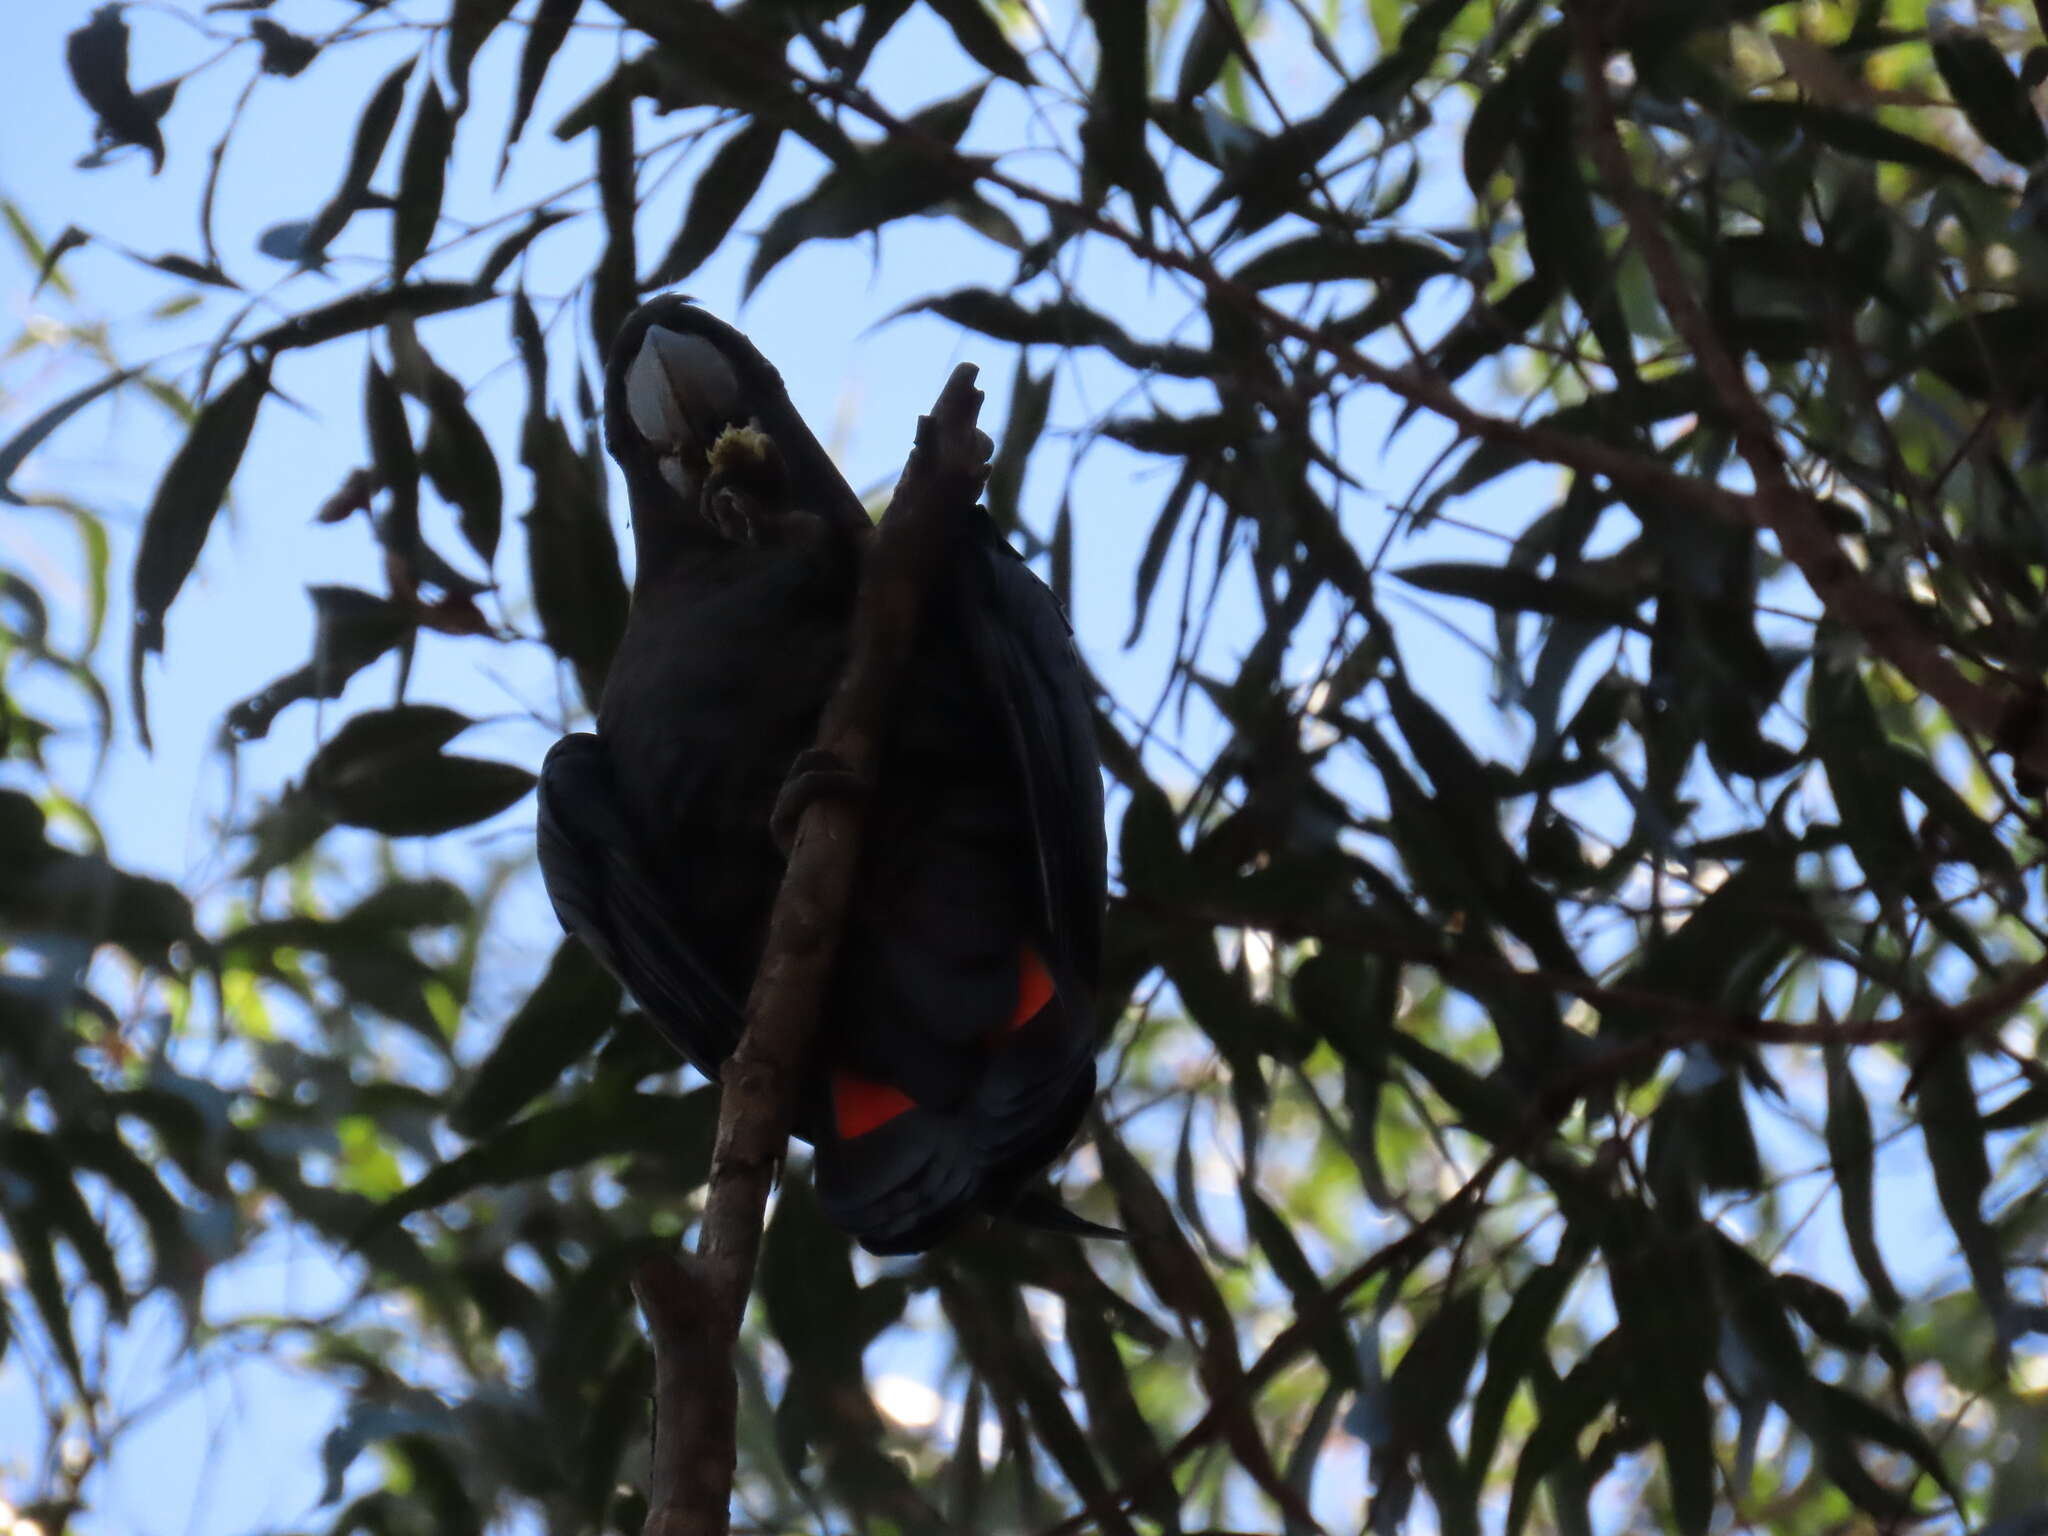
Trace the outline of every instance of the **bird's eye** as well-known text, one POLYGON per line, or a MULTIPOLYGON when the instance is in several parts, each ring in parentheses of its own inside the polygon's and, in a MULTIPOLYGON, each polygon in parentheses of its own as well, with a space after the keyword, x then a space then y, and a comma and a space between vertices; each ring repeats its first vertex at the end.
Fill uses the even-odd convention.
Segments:
POLYGON ((741 387, 732 366, 713 344, 702 338, 653 326, 648 329, 626 376, 626 404, 634 426, 659 455, 681 454, 699 462, 738 408, 741 387))

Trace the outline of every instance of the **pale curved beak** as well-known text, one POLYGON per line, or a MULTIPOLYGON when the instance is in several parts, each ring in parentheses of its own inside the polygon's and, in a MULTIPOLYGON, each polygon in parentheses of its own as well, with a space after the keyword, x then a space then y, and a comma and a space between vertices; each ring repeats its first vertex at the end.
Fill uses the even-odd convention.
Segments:
POLYGON ((687 500, 701 479, 710 445, 737 413, 741 392, 736 372, 717 348, 702 338, 651 325, 626 373, 626 404, 630 421, 656 454, 661 476, 687 500))

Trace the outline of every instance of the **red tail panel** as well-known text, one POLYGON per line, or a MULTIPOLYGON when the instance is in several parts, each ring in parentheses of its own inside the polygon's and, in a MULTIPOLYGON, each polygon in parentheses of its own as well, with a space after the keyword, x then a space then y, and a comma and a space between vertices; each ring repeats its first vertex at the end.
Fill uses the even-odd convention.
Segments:
POLYGON ((1006 1028, 1014 1030, 1030 1022, 1054 996, 1054 983, 1041 958, 1028 946, 1020 947, 1020 965, 1017 1002, 1006 1028))
POLYGON ((853 1139, 879 1128, 915 1106, 914 1101, 894 1087, 840 1072, 833 1078, 834 1119, 838 1135, 843 1139, 853 1139))

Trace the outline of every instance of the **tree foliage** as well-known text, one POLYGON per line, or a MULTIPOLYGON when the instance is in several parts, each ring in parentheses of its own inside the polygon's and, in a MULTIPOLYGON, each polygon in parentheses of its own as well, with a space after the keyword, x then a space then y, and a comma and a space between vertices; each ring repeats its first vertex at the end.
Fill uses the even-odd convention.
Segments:
MULTIPOLYGON (((527 1510, 560 1532, 637 1528, 650 1371, 625 1280, 692 1223, 706 1174, 714 1091, 684 1078, 588 956, 564 943, 526 997, 500 1009, 476 965, 525 853, 422 879, 378 847, 527 815, 525 767, 449 749, 475 717, 407 690, 416 651, 492 656, 537 634, 564 678, 562 728, 596 700, 628 594, 588 378, 624 313, 738 241, 764 294, 811 246, 939 220, 987 244, 991 278, 911 305, 1015 369, 989 504, 1063 595, 1089 524, 1149 498, 1127 644, 1171 622, 1173 671, 1161 698, 1102 698, 1119 849, 1104 1011, 1108 1091, 1065 1175, 1082 1209, 1127 1229, 1121 1247, 995 1227, 889 1266, 849 1254, 793 1161, 775 1204, 742 1374, 741 1523, 764 1530, 1436 1530, 2041 1529, 2048 1516, 2041 1028, 2048 454, 2048 51, 2038 10, 1897 0, 1433 0, 1340 8, 1266 0, 1092 0, 1052 11, 967 0, 360 1, 325 33, 263 3, 186 7, 225 47, 193 91, 286 96, 310 66, 368 56, 349 147, 339 183, 240 251, 216 245, 211 177, 193 254, 113 251, 85 210, 47 245, 9 211, 54 296, 95 246, 154 270, 214 329, 200 352, 125 365, 88 326, 68 333, 99 367, 69 395, 25 400, 0 455, 0 495, 78 530, 84 602, 53 623, 43 574, 0 568, 0 1210, 10 1242, 0 1346, 39 1373, 55 1439, 85 1438, 8 1495, 54 1531, 85 1520, 122 1435, 108 1345, 144 1297, 174 1298, 198 1355, 289 1337, 348 1397, 321 1444, 333 1533, 484 1530, 527 1510), (381 550, 384 590, 318 586, 314 652, 253 698, 218 700, 224 750, 334 700, 319 750, 235 827, 228 885, 192 892, 122 869, 52 743, 116 738, 96 663, 109 581, 131 582, 134 728, 243 457, 311 366, 361 372, 365 462, 312 512, 381 550), (104 520, 34 474, 37 450, 100 400, 144 389, 190 422, 118 571, 104 520), (309 1232, 347 1268, 354 1300, 323 1315, 210 1320, 201 1298, 268 1233, 309 1232), (525 410, 499 421, 434 353, 444 315, 500 314, 525 410), (588 149, 585 183, 525 206, 452 169, 473 148, 502 174, 540 132, 588 149), (936 1419, 892 1410, 868 1359, 912 1339, 946 1405, 936 1419), (551 70, 579 29, 616 37, 611 70, 549 122, 551 70), (1486 648, 1495 710, 1434 692, 1440 625, 1486 648), (1368 413, 1441 449, 1388 496, 1368 413), (952 95, 919 94, 879 64, 895 48, 947 49, 952 95), (539 251, 584 230, 591 255, 565 292, 528 284, 539 251), (509 126, 470 108, 480 68, 516 70, 509 126), (1127 490, 1113 508, 1072 493, 1089 455, 1108 455, 1127 490), (672 174, 689 183, 672 233, 644 207, 672 174)), ((178 83, 131 79, 129 36, 168 12, 103 6, 72 36, 66 60, 110 179, 218 149, 178 133, 178 83)))

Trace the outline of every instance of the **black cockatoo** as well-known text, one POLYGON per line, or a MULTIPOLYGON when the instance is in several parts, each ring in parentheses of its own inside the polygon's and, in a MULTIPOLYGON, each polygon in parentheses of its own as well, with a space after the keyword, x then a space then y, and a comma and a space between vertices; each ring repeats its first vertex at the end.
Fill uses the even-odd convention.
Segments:
MULTIPOLYGON (((815 1184, 829 1217, 877 1254, 923 1251, 972 1210, 1078 1226, 1034 1181, 1070 1140, 1094 1094, 1095 1016, 1106 864, 1101 783, 1085 679, 1058 604, 976 507, 935 576, 868 806, 864 852, 831 993, 798 1113, 798 1133, 815 1145, 815 1184)), ((549 752, 540 783, 539 846, 547 887, 563 926, 589 946, 686 1058, 713 1077, 734 1046, 780 878, 791 790, 856 792, 807 753, 849 647, 849 622, 870 525, 860 502, 797 414, 776 371, 742 334, 677 296, 648 302, 625 323, 607 368, 603 430, 629 490, 638 558, 630 618, 590 734, 570 734, 549 752)))

